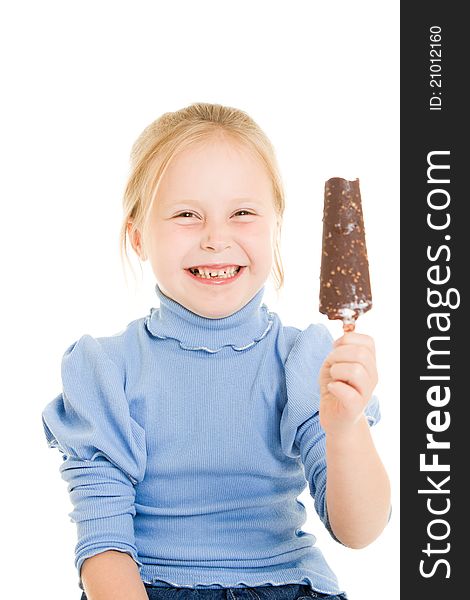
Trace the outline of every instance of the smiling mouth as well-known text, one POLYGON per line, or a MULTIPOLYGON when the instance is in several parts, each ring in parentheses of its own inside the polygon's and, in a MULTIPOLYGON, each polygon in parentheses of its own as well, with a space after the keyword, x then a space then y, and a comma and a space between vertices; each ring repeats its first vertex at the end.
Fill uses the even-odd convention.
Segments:
POLYGON ((229 279, 236 276, 239 272, 243 266, 237 265, 238 266, 232 265, 234 266, 227 267, 220 269, 209 268, 195 267, 189 268, 190 273, 197 277, 205 279, 229 279))

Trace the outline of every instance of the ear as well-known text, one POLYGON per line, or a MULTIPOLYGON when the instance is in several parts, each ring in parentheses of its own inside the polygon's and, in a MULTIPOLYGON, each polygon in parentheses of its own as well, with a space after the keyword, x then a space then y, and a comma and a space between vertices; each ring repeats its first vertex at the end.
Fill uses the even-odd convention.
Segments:
POLYGON ((130 220, 127 225, 127 231, 129 239, 133 249, 142 261, 148 260, 143 248, 141 232, 136 228, 133 232, 132 229, 133 224, 130 220))

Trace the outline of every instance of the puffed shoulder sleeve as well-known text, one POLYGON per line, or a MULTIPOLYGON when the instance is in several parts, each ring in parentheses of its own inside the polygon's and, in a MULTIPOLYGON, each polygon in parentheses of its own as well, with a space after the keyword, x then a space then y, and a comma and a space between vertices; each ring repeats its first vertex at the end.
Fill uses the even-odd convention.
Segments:
MULTIPOLYGON (((284 453, 290 458, 301 458, 305 471, 305 475, 317 513, 334 539, 336 539, 329 524, 326 506, 326 479, 327 475, 326 462, 325 434, 320 424, 319 413, 320 402, 319 373, 325 359, 332 349, 333 339, 327 328, 321 324, 312 324, 298 334, 285 362, 285 372, 287 399, 281 415, 280 428, 281 445, 284 453)), ((365 409, 365 414, 370 425, 377 423, 380 418, 378 399, 374 394, 365 409)))
POLYGON ((75 563, 79 577, 79 586, 83 589, 80 573, 81 567, 85 559, 106 550, 114 549, 130 554, 140 568, 142 567, 135 544, 133 521, 135 514, 135 485, 143 479, 146 467, 146 451, 145 430, 131 417, 124 387, 124 374, 106 353, 98 340, 88 335, 84 335, 67 349, 63 355, 61 367, 63 390, 42 412, 42 422, 49 447, 56 448, 61 452, 63 460, 59 468, 62 477, 68 484, 68 490, 74 509, 69 515, 77 527, 77 543, 75 551, 75 563))

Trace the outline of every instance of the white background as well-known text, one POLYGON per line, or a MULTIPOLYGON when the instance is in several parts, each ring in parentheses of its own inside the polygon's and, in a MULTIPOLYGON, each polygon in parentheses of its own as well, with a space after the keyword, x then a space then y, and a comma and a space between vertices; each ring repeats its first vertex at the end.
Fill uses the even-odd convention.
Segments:
POLYGON ((285 1, 91 1, 71 2, 43 0, 1 4, 0 27, 2 66, 1 154, 2 166, 2 337, 3 375, 2 448, 3 462, 2 527, 4 551, 2 589, 17 590, 10 597, 80 599, 73 559, 76 528, 67 515, 73 509, 59 472, 60 452, 47 448, 40 417, 43 407, 61 391, 60 361, 65 348, 83 334, 112 335, 157 305, 153 276, 146 266, 142 284, 125 283, 118 252, 122 192, 128 172, 128 157, 133 141, 147 124, 162 114, 201 100, 226 104, 246 110, 268 134, 276 149, 285 186, 287 203, 281 248, 286 274, 285 288, 278 297, 269 283, 264 300, 285 324, 303 328, 314 321, 326 323, 335 338, 341 335, 341 323, 329 321, 317 312, 324 180, 334 176, 360 178, 374 303, 373 309, 359 320, 357 330, 375 337, 380 378, 376 392, 381 401, 382 421, 374 429, 374 438, 392 480, 394 509, 391 522, 378 540, 364 550, 346 549, 332 540, 317 517, 307 490, 300 496, 310 516, 303 529, 312 532, 351 600, 397 600, 399 580, 399 229, 398 3, 285 1))

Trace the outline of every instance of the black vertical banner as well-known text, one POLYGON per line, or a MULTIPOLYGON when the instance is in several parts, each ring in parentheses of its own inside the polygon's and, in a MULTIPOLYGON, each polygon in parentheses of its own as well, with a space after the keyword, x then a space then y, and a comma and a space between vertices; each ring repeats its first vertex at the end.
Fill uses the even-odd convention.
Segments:
POLYGON ((400 254, 401 276, 401 599, 415 599, 469 597, 466 539, 470 517, 470 468, 470 432, 467 417, 470 394, 464 379, 470 377, 470 327, 465 315, 468 304, 468 278, 470 274, 470 195, 463 179, 470 176, 467 144, 469 125, 465 94, 469 53, 467 21, 458 3, 431 1, 419 5, 401 2, 401 250, 400 254))

